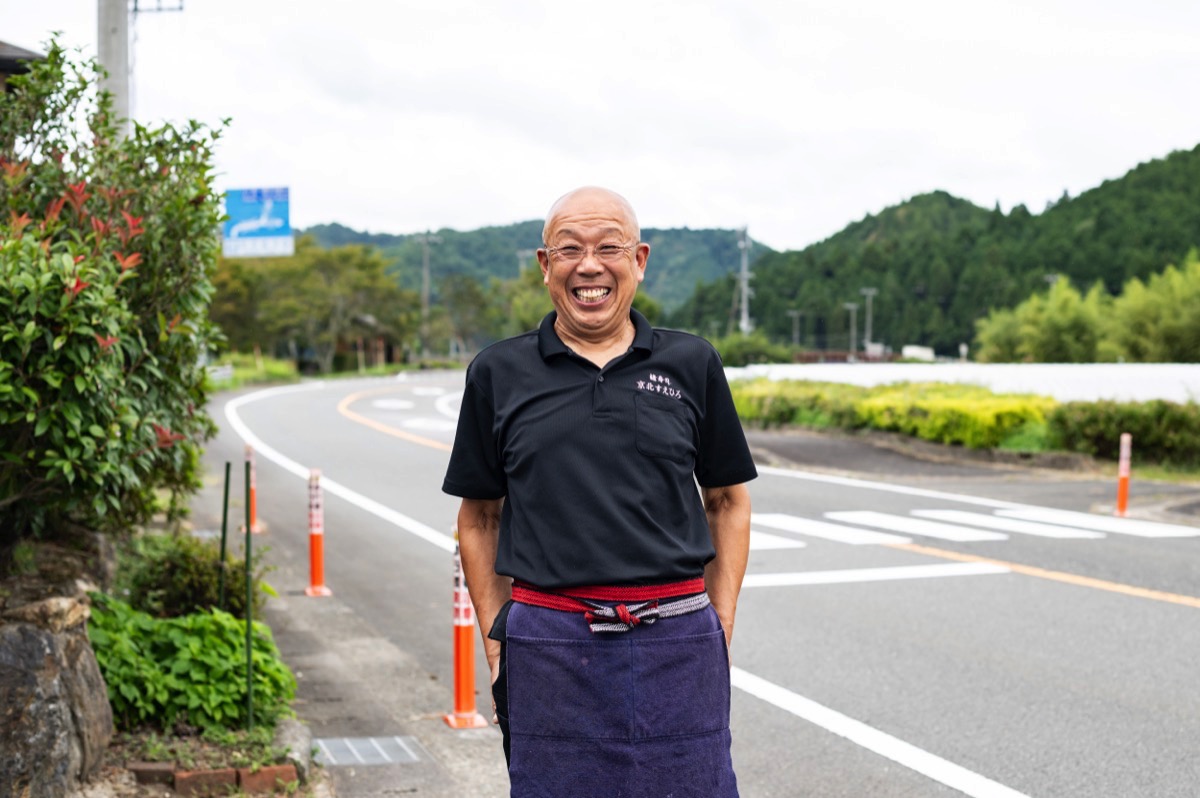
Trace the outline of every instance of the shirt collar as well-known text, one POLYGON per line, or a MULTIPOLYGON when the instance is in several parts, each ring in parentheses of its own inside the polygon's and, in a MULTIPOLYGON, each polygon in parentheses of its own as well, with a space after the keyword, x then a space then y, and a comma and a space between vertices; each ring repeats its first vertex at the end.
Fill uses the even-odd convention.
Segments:
MULTIPOLYGON (((569 349, 556 334, 554 327, 554 323, 557 317, 557 311, 552 311, 545 316, 540 324, 538 333, 539 351, 543 360, 547 360, 556 355, 569 353, 569 349)), ((648 320, 638 311, 631 309, 630 316, 635 328, 635 336, 631 348, 652 351, 653 331, 652 327, 648 320)))

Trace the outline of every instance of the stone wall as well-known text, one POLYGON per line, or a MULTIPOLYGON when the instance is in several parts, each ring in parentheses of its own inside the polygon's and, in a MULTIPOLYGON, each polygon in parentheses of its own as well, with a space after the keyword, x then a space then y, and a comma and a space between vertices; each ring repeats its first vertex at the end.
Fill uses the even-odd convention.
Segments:
POLYGON ((0 616, 0 753, 0 798, 61 798, 97 773, 112 735, 113 721, 106 688, 87 636, 88 600, 82 595, 75 597, 51 597, 6 610, 0 616))

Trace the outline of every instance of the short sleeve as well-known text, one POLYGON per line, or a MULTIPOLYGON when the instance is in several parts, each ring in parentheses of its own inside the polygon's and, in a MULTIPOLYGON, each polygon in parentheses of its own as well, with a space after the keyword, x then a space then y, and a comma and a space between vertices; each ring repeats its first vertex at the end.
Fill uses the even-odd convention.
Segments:
POLYGON ((757 477, 757 472, 735 408, 731 392, 718 355, 714 352, 708 368, 704 413, 700 423, 698 448, 695 472, 698 483, 703 487, 722 487, 747 482, 757 477))
POLYGON ((442 488, 445 493, 463 498, 489 500, 503 498, 507 492, 507 482, 494 433, 494 412, 492 399, 488 392, 482 389, 473 378, 472 370, 468 369, 466 383, 460 409, 456 434, 447 471, 442 488))

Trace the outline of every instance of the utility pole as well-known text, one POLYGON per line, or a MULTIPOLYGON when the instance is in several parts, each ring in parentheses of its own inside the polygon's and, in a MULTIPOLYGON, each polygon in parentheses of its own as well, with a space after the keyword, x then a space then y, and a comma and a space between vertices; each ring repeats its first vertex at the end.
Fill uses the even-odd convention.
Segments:
POLYGON ((858 303, 848 302, 842 306, 850 312, 849 339, 849 353, 851 359, 855 356, 857 346, 856 329, 856 312, 858 307, 858 303))
POLYGON ((742 334, 747 335, 754 329, 749 315, 749 299, 752 293, 749 284, 749 280, 752 275, 749 270, 749 257, 750 241, 747 227, 743 227, 740 231, 741 236, 738 243, 741 254, 740 279, 740 298, 741 302, 739 328, 742 334))
POLYGON ((100 80, 100 90, 109 92, 113 97, 112 112, 120 137, 126 138, 130 130, 130 62, 129 38, 130 16, 128 0, 97 0, 97 51, 100 64, 108 74, 100 80))
POLYGON ((430 245, 440 243, 442 237, 433 235, 428 230, 425 234, 421 234, 413 237, 422 245, 423 250, 422 269, 421 321, 420 329, 421 349, 422 357, 429 357, 429 328, 431 283, 430 270, 430 245))
POLYGON ((804 314, 802 310, 790 309, 786 311, 787 315, 791 317, 793 322, 792 341, 793 348, 799 348, 799 324, 801 318, 804 314))
POLYGON ((873 287, 861 288, 860 292, 865 298, 865 319, 864 348, 868 348, 872 340, 872 298, 878 294, 878 289, 873 287))
POLYGON ((126 139, 132 128, 132 58, 130 44, 130 28, 139 13, 183 11, 183 0, 173 0, 176 5, 164 5, 164 0, 156 0, 155 8, 141 7, 149 4, 147 0, 132 0, 132 9, 128 0, 97 0, 97 49, 99 62, 108 74, 100 80, 100 89, 108 92, 113 96, 112 112, 119 135, 126 139))
POLYGON ((536 250, 528 249, 517 250, 516 256, 517 256, 518 267, 517 272, 518 276, 523 273, 523 270, 529 259, 533 257, 536 253, 536 250))

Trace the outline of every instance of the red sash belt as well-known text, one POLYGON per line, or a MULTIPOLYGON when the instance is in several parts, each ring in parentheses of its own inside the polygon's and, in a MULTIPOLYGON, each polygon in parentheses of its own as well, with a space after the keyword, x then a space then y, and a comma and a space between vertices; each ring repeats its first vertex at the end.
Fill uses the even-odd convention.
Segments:
POLYGON ((702 577, 689 580, 653 586, 593 586, 552 590, 546 590, 518 581, 513 584, 512 597, 515 602, 562 611, 582 613, 593 632, 625 632, 642 623, 651 624, 659 618, 678 616, 703 609, 711 604, 702 577), (687 596, 674 602, 662 599, 687 596), (600 602, 619 602, 614 607, 600 602))

